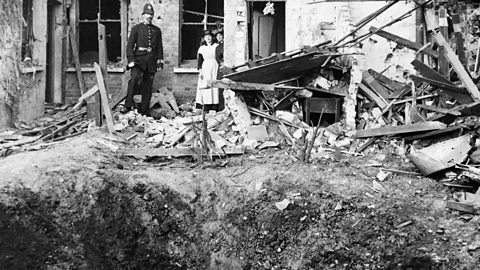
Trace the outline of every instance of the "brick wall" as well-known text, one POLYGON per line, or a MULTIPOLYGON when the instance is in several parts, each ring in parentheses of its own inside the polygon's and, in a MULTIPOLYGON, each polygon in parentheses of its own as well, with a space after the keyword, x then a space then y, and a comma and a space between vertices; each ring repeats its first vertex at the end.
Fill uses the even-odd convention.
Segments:
MULTIPOLYGON (((155 10, 155 14, 153 23, 161 28, 163 41, 165 69, 156 73, 153 89, 167 88, 168 90, 173 91, 179 103, 194 99, 196 90, 197 78, 197 74, 174 74, 173 69, 179 66, 180 9, 179 0, 165 0, 159 1, 131 0, 128 12, 128 22, 129 20, 128 30, 130 31, 131 27, 142 21, 141 15, 144 4, 148 2, 152 4, 155 10)), ((67 74, 67 89, 65 94, 67 103, 75 103, 80 95, 76 74, 73 72, 67 74)), ((109 73, 107 77, 108 92, 113 93, 120 90, 122 85, 122 73, 109 73)), ((95 74, 92 72, 84 72, 87 89, 95 84, 95 74)))

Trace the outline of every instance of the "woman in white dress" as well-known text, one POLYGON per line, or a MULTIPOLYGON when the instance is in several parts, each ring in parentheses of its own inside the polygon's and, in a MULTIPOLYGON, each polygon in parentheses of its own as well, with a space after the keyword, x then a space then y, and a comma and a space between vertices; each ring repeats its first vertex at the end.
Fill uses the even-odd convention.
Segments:
POLYGON ((216 48, 218 44, 214 42, 213 33, 209 30, 205 30, 203 37, 202 45, 200 47, 197 54, 198 60, 198 64, 199 76, 196 95, 196 103, 200 106, 204 106, 205 110, 218 110, 219 97, 218 88, 208 88, 207 83, 210 80, 216 80, 219 66, 216 60, 216 48))

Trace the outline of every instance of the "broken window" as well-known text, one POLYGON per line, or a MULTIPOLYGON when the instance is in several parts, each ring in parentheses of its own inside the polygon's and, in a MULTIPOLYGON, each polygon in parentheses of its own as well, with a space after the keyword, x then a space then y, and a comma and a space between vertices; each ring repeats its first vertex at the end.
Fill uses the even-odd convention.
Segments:
POLYGON ((200 45, 202 32, 206 29, 216 29, 218 25, 223 25, 224 17, 224 0, 206 0, 202 1, 196 0, 183 0, 183 18, 181 28, 181 49, 182 61, 187 60, 193 60, 197 58, 197 52, 200 45))
POLYGON ((25 60, 26 57, 32 57, 33 43, 34 36, 33 35, 33 15, 32 0, 23 0, 23 6, 22 39, 22 45, 21 52, 22 60, 25 60))
POLYGON ((121 62, 124 57, 124 51, 122 47, 125 43, 122 39, 122 29, 126 24, 125 19, 127 15, 122 15, 122 11, 126 13, 126 0, 77 0, 79 9, 78 14, 78 42, 79 56, 81 64, 90 64, 94 62, 98 62, 99 56, 98 31, 99 24, 104 24, 106 31, 107 59, 109 64, 121 62))

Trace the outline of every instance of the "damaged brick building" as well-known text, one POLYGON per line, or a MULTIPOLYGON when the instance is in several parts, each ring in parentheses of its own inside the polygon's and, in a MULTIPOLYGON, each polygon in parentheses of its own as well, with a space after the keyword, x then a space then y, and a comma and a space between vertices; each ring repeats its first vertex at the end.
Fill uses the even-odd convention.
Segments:
MULTIPOLYGON (((76 47, 86 90, 95 84, 95 73, 92 65, 99 60, 99 40, 104 40, 106 45, 107 74, 106 78, 107 90, 110 97, 125 88, 128 80, 128 73, 125 68, 125 46, 130 28, 140 21, 142 6, 149 1, 156 11, 154 23, 162 29, 165 55, 165 69, 156 75, 154 88, 172 92, 182 102, 191 100, 195 93, 198 73, 196 69, 196 54, 202 30, 223 25, 225 32, 225 65, 234 66, 257 57, 266 57, 273 53, 292 50, 324 41, 337 39, 352 30, 351 22, 362 18, 378 8, 382 1, 329 1, 307 0, 292 1, 286 0, 265 1, 247 0, 157 0, 153 1, 135 0, 23 0, 23 8, 21 58, 21 76, 26 82, 15 100, 13 115, 16 120, 27 122, 43 114, 45 102, 69 104, 75 103, 81 94, 72 43, 76 47), (105 31, 104 37, 99 29, 103 27, 105 31), (272 10, 265 10, 269 4, 272 10)), ((402 78, 397 71, 410 68, 409 64, 415 56, 413 51, 397 50, 394 54, 389 42, 382 39, 371 39, 364 43, 359 60, 362 69, 374 68, 381 71, 391 64, 384 60, 390 55, 390 62, 396 61, 397 69, 386 70, 386 76, 402 78)), ((416 16, 411 16, 389 28, 389 31, 410 40, 418 40, 416 16)), ((397 3, 395 10, 388 10, 374 22, 380 25, 415 6, 414 0, 397 3)), ((348 122, 354 121, 356 91, 345 102, 343 111, 348 122)))

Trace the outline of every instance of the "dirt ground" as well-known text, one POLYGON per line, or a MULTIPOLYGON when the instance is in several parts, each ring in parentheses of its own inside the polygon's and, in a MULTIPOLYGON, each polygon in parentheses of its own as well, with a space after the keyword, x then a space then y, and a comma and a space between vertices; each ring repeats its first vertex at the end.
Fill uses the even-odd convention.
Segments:
POLYGON ((85 134, 42 150, 17 153, 0 160, 0 269, 477 269, 480 255, 479 216, 465 215, 445 209, 445 198, 450 191, 434 179, 416 176, 395 175, 380 183, 385 189, 376 193, 371 187, 379 168, 373 165, 380 163, 385 167, 414 171, 412 163, 382 152, 371 153, 364 157, 343 156, 338 160, 321 160, 308 165, 293 160, 287 149, 258 151, 241 156, 199 164, 189 159, 143 161, 122 157, 98 143, 93 135, 85 134))

